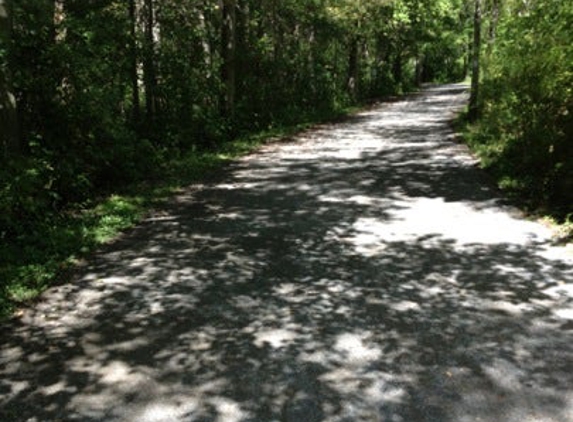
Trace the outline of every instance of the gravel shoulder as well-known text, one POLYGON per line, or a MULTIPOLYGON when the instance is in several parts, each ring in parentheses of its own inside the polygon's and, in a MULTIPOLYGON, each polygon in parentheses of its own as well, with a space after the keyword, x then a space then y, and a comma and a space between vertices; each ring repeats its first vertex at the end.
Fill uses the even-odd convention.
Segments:
POLYGON ((379 421, 390 422, 573 422, 573 255, 564 248, 553 246, 550 228, 524 218, 501 197, 465 146, 458 143, 449 123, 468 100, 464 85, 433 86, 399 101, 374 107, 340 123, 320 125, 285 142, 270 144, 231 165, 224 177, 190 188, 158 213, 94 257, 70 284, 50 289, 40 304, 0 329, 0 420, 18 422, 95 421, 116 422, 319 422, 379 421))

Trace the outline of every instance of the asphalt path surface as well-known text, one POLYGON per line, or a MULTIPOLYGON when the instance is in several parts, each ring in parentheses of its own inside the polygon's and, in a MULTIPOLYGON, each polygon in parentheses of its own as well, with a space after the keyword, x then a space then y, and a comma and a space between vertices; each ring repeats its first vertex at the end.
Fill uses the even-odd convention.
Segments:
POLYGON ((50 289, 39 304, 0 328, 0 420, 7 422, 188 422, 340 422, 363 421, 404 422, 573 422, 573 255, 565 248, 552 245, 551 229, 525 218, 505 201, 448 125, 468 99, 465 85, 430 86, 422 93, 376 106, 340 122, 318 126, 288 140, 267 145, 233 164, 215 179, 187 189, 137 227, 101 251, 81 269, 72 283, 50 289))

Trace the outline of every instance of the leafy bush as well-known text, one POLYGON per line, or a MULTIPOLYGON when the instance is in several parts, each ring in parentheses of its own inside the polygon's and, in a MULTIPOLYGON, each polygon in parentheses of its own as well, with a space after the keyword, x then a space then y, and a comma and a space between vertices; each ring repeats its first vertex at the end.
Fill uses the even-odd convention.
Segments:
POLYGON ((503 19, 495 49, 487 62, 486 77, 483 88, 481 128, 483 132, 482 141, 485 145, 487 163, 507 186, 511 186, 534 207, 550 207, 563 216, 571 212, 573 204, 573 52, 570 36, 570 23, 573 19, 573 7, 570 3, 557 0, 543 0, 535 3, 525 10, 516 8, 503 19))
POLYGON ((0 179, 3 183, 0 187, 0 240, 19 236, 39 221, 45 218, 47 212, 54 209, 59 198, 58 194, 53 188, 55 177, 54 166, 45 158, 28 157, 14 160, 4 166, 0 173, 0 179))

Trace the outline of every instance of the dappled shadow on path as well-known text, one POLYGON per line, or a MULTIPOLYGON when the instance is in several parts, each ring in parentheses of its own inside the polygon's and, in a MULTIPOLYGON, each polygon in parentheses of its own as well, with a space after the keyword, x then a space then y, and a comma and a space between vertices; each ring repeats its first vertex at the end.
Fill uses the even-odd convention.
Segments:
POLYGON ((18 421, 406 421, 410 422, 519 421, 573 421, 573 309, 573 269, 570 261, 553 257, 543 227, 513 217, 461 146, 455 143, 446 123, 448 111, 460 106, 465 97, 456 86, 433 90, 418 97, 365 113, 359 120, 311 131, 296 143, 271 146, 235 164, 224 178, 179 196, 163 213, 158 213, 96 257, 80 274, 75 284, 55 288, 40 305, 20 320, 3 327, 0 354, 0 419, 18 421))

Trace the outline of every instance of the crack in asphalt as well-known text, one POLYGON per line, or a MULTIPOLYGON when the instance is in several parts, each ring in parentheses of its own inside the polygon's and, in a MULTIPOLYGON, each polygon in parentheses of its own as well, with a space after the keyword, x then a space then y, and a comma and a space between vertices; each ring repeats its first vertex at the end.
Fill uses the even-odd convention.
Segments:
POLYGON ((223 175, 178 195, 165 209, 101 251, 78 274, 73 283, 49 289, 43 301, 18 320, 2 325, 0 352, 0 420, 19 422, 81 421, 130 422, 378 421, 391 422, 573 422, 573 257, 563 248, 552 246, 550 229, 523 217, 505 201, 449 126, 452 119, 467 103, 465 85, 432 86, 393 103, 377 105, 342 122, 317 126, 284 142, 270 144, 232 164, 223 175))

